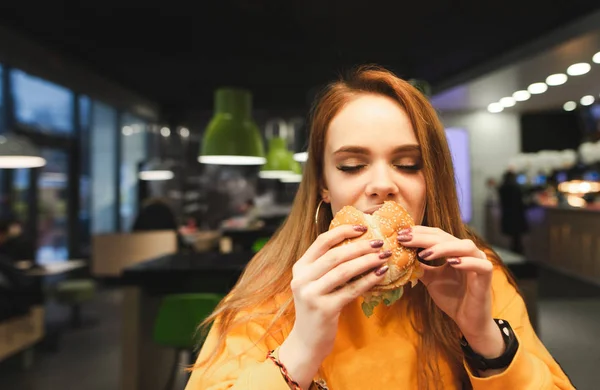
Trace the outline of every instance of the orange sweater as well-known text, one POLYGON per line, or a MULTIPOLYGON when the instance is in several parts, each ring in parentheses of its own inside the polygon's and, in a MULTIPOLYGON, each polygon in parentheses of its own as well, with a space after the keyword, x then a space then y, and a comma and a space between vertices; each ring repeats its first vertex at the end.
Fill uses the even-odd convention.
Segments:
MULTIPOLYGON (((321 365, 320 376, 331 390, 417 388, 417 336, 411 327, 407 318, 396 315, 384 315, 391 309, 381 305, 377 307, 373 316, 367 319, 363 313, 358 300, 345 308, 340 317, 338 333, 333 351, 321 365)), ((574 389, 564 373, 537 337, 530 323, 522 298, 508 282, 502 271, 495 269, 493 280, 493 317, 507 319, 514 329, 520 344, 518 351, 512 363, 503 373, 487 378, 478 378, 471 373, 465 364, 474 390, 515 389, 574 389)), ((277 366, 265 356, 267 351, 279 347, 291 329, 284 328, 258 342, 264 331, 264 322, 253 321, 236 329, 227 338, 226 346, 218 361, 207 371, 199 368, 193 372, 185 390, 211 390, 234 389, 261 390, 289 390, 277 366)), ((460 385, 445 361, 439 360, 444 389, 459 389, 460 385)), ((200 353, 199 359, 204 359, 215 346, 216 334, 214 326, 200 353)), ((394 304, 401 304, 402 299, 394 304)))

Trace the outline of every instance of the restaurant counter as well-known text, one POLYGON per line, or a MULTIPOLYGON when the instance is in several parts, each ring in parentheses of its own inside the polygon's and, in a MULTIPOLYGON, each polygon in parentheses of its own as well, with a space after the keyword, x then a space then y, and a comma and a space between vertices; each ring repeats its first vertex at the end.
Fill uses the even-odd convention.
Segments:
MULTIPOLYGON (((527 209, 527 218, 530 228, 528 233, 523 237, 524 250, 526 258, 540 265, 548 267, 587 282, 600 285, 600 210, 596 208, 586 208, 538 206, 527 209)), ((486 238, 491 244, 509 247, 508 237, 502 235, 500 228, 500 211, 498 207, 488 206, 486 217, 486 238)))

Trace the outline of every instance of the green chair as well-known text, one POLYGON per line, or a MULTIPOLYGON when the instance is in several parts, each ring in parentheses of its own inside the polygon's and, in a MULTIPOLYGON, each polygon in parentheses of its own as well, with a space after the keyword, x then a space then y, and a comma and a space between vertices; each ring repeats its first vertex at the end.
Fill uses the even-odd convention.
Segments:
POLYGON ((199 324, 210 315, 224 296, 218 294, 200 293, 191 293, 189 294, 175 294, 166 296, 162 301, 158 313, 154 326, 154 340, 157 344, 176 349, 176 358, 166 386, 168 390, 172 389, 177 375, 179 358, 182 352, 187 351, 190 353, 190 364, 194 361, 194 349, 204 341, 198 337, 202 336, 198 330, 199 324))
POLYGON ((59 282, 54 291, 54 295, 57 301, 71 307, 71 323, 73 327, 80 327, 82 323, 81 307, 83 303, 87 302, 93 299, 96 291, 96 285, 94 281, 89 279, 71 279, 59 282))

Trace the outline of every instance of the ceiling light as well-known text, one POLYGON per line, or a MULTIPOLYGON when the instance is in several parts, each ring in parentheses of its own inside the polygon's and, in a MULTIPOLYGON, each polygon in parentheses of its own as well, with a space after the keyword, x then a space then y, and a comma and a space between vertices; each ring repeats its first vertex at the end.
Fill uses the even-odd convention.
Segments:
POLYGON ((547 84, 543 82, 532 83, 528 88, 528 91, 532 94, 540 94, 545 92, 548 88, 547 84))
POLYGON ((504 97, 500 99, 500 104, 504 107, 511 107, 515 105, 516 103, 515 99, 512 97, 504 97))
POLYGON ((577 106, 576 102, 572 101, 568 101, 563 105, 563 109, 566 111, 571 111, 575 110, 577 106))
POLYGON ((591 68, 591 65, 587 63, 578 63, 571 65, 567 70, 567 74, 573 76, 577 76, 585 74, 589 72, 591 68))
POLYGON ((600 64, 600 52, 598 52, 593 56, 592 61, 595 63, 600 64))
POLYGON ((528 91, 524 90, 520 90, 518 91, 517 91, 512 95, 515 100, 519 102, 520 101, 525 101, 529 99, 531 95, 528 91))
POLYGON ((170 129, 168 127, 164 127, 160 129, 160 134, 164 137, 169 137, 171 133, 170 129))
POLYGON ((580 103, 585 106, 588 106, 594 103, 595 99, 592 95, 586 95, 580 99, 580 103))
POLYGON ((490 113, 498 113, 502 111, 503 111, 504 107, 499 103, 492 103, 488 105, 488 108, 487 108, 490 113))
POLYGON ((563 84, 567 82, 568 77, 566 74, 560 73, 556 73, 558 74, 553 74, 547 77, 546 82, 547 85, 552 86, 558 86, 563 84))

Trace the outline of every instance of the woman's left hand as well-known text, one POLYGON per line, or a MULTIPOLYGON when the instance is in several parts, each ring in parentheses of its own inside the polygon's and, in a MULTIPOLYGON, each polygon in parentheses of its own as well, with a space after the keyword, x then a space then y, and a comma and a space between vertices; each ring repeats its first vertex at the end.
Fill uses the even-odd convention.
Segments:
POLYGON ((424 273, 420 280, 425 286, 436 305, 450 317, 454 320, 472 348, 483 356, 490 357, 500 356, 505 348, 501 333, 492 318, 492 304, 491 289, 493 266, 484 253, 470 239, 459 239, 440 229, 423 226, 413 226, 410 230, 400 232, 398 239, 401 244, 407 247, 420 248, 419 255, 424 262, 445 259, 445 263, 439 266, 432 266, 421 263, 424 273))

